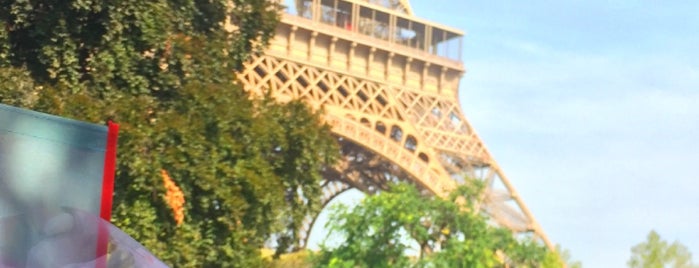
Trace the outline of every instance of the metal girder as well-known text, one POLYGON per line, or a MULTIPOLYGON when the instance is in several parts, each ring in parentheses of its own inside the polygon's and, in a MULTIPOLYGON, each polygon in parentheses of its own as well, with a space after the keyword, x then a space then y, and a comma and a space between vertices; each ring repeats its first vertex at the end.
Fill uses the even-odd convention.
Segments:
MULTIPOLYGON (((553 246, 511 183, 466 119, 460 107, 457 95, 460 79, 464 72, 463 63, 423 54, 419 51, 387 43, 309 20, 285 16, 278 28, 276 36, 266 54, 253 57, 238 75, 240 81, 248 92, 254 95, 269 94, 281 101, 300 99, 305 101, 311 106, 325 111, 324 118, 341 141, 344 159, 339 166, 330 168, 325 179, 338 181, 369 194, 384 187, 387 181, 395 177, 401 177, 438 196, 445 196, 461 182, 459 177, 465 174, 485 182, 487 187, 478 206, 498 224, 518 233, 532 233, 543 241, 549 248, 553 246)), ((346 189, 340 191, 328 189, 329 200, 346 189)), ((309 231, 316 217, 312 215, 308 225, 309 231)), ((400 1, 406 10, 410 10, 407 1, 400 1)))

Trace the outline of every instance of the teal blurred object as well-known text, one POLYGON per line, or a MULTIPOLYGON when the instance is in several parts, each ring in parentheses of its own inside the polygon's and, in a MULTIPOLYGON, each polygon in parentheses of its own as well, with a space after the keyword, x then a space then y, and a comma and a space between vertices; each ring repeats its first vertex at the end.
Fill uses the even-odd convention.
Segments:
MULTIPOLYGON (((108 267, 110 258, 118 251, 114 247, 120 243, 115 238, 126 236, 108 222, 110 218, 118 126, 110 122, 107 126, 92 124, 0 104, 0 267, 108 267)), ((138 243, 130 240, 129 244, 135 243, 133 247, 141 247, 138 243)))
POLYGON ((0 105, 0 217, 26 212, 31 208, 63 206, 75 207, 99 215, 101 203, 102 186, 108 130, 107 126, 96 125, 4 105, 0 105))

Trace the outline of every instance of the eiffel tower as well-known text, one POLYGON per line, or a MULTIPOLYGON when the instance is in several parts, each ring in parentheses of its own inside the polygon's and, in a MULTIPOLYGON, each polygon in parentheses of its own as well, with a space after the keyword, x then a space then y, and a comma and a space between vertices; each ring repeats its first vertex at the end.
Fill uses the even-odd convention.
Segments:
MULTIPOLYGON (((265 53, 248 62, 239 77, 245 89, 252 94, 269 94, 281 101, 302 99, 315 108, 325 110, 324 118, 340 142, 343 156, 341 163, 325 171, 323 185, 323 206, 344 191, 354 188, 366 193, 373 193, 399 178, 409 180, 428 193, 444 196, 457 185, 464 182, 464 176, 482 180, 486 186, 480 207, 495 224, 508 228, 516 234, 531 235, 553 250, 553 246, 527 207, 463 114, 458 102, 459 80, 466 71, 460 57, 463 33, 459 30, 415 17, 407 0, 296 0, 282 2, 285 8, 274 39, 265 53)), ((308 216, 298 241, 300 249, 306 246, 310 231, 317 215, 308 216)))

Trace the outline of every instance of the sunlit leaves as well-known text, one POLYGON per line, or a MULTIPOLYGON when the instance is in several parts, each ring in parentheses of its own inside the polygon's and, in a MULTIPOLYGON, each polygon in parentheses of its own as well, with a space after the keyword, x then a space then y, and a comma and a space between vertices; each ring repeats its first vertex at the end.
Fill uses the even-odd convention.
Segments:
POLYGON ((464 185, 454 191, 451 197, 445 199, 420 194, 414 186, 406 184, 396 184, 388 191, 365 198, 360 204, 353 208, 342 206, 336 208, 329 221, 330 232, 328 236, 343 241, 338 247, 323 246, 321 251, 315 258, 316 266, 321 267, 501 267, 508 263, 512 267, 563 267, 555 253, 549 252, 542 244, 530 241, 515 239, 509 230, 496 228, 488 224, 486 217, 475 212, 474 202, 480 190, 479 185, 464 185), (453 202, 460 199, 467 202, 453 202))
POLYGON ((692 264, 691 255, 686 246, 676 241, 671 244, 661 238, 658 233, 652 230, 648 235, 646 241, 635 246, 631 249, 632 255, 630 259, 627 263, 630 268, 660 268, 664 267, 685 268, 699 267, 699 266, 692 264))
POLYGON ((277 22, 276 4, 271 1, 188 1, 184 0, 126 1, 97 1, 81 0, 59 1, 35 1, 15 0, 1 2, 0 19, 3 23, 0 38, 4 45, 0 47, 0 61, 9 62, 15 65, 27 65, 37 81, 59 84, 72 91, 87 90, 106 95, 112 95, 122 91, 131 94, 144 94, 177 90, 195 72, 201 79, 213 82, 231 81, 232 73, 253 52, 265 46, 272 35, 277 22), (193 51, 180 48, 183 44, 176 39, 183 37, 204 40, 197 48, 209 54, 211 58, 192 57, 193 51), (221 69, 217 75, 206 74, 207 70, 212 70, 212 64, 221 69), (227 22, 233 22, 234 31, 226 31, 227 22), (228 20, 230 15, 237 20, 228 20))

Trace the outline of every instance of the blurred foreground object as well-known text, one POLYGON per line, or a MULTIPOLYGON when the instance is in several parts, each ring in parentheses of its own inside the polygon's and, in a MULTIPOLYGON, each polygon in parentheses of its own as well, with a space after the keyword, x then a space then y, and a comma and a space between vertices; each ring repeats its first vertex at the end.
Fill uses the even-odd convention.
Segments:
POLYGON ((53 267, 76 268, 80 267, 113 268, 129 267, 140 268, 157 268, 168 267, 155 257, 146 249, 135 240, 107 221, 89 213, 78 210, 65 208, 62 213, 58 214, 48 221, 42 230, 43 239, 31 247, 28 254, 26 268, 46 268, 53 267), (106 252, 97 256, 90 246, 100 237, 107 237, 108 245, 106 252))
POLYGON ((118 128, 116 124, 109 122, 107 126, 91 124, 13 107, 0 104, 0 267, 123 267, 110 265, 117 259, 129 260, 127 267, 152 267, 148 266, 136 266, 146 257, 156 260, 135 241, 109 223, 111 214, 118 128))

